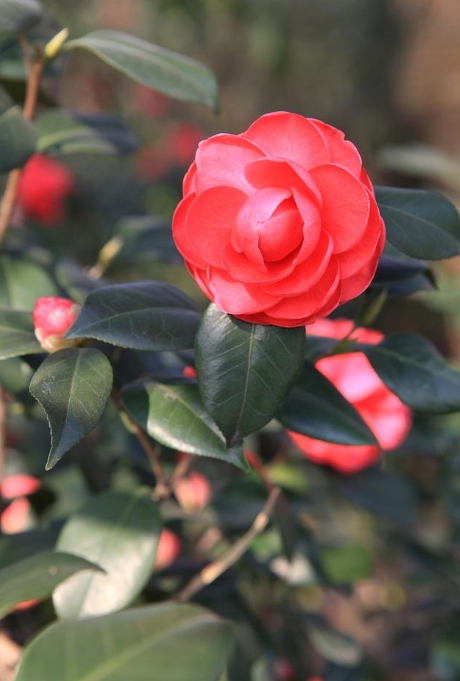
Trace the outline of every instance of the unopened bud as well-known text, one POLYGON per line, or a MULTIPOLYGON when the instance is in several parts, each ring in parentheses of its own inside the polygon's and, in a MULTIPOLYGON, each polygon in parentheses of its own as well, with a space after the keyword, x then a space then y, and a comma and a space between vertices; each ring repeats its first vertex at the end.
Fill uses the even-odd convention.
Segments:
POLYGON ((35 332, 36 337, 43 348, 50 353, 65 348, 74 347, 79 344, 79 340, 69 340, 65 338, 65 335, 76 319, 81 308, 71 300, 59 297, 48 296, 37 299, 32 313, 35 332))
POLYGON ((59 53, 64 45, 69 35, 69 28, 64 28, 53 37, 46 45, 44 49, 44 55, 47 60, 51 60, 55 58, 59 53))

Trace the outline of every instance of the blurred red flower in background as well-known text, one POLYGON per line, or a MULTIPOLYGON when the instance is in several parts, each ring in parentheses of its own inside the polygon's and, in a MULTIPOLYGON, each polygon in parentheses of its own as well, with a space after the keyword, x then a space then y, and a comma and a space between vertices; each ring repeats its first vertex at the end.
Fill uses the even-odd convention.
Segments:
MULTIPOLYGON (((361 352, 352 352, 322 358, 316 362, 317 369, 332 382, 339 391, 355 408, 374 434, 380 446, 365 445, 359 446, 340 445, 315 439, 289 430, 288 435, 308 458, 316 463, 329 465, 342 473, 353 473, 373 464, 378 460, 382 450, 390 450, 400 445, 408 434, 412 421, 412 411, 386 387, 372 367, 366 356, 361 352)), ((322 319, 306 329, 308 334, 333 338, 340 340, 346 337, 365 343, 377 344, 385 337, 379 331, 363 328, 353 329, 353 322, 345 319, 337 320, 322 319)))
POLYGON ((58 224, 66 218, 66 202, 74 187, 74 179, 70 170, 62 163, 45 155, 35 154, 29 160, 24 167, 20 177, 17 197, 19 206, 26 217, 47 226, 53 226, 58 224))

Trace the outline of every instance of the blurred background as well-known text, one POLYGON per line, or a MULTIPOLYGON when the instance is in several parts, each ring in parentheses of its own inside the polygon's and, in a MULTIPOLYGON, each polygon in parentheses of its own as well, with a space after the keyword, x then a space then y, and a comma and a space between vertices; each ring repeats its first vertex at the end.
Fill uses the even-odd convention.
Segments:
MULTIPOLYGON (((123 156, 68 154, 63 160, 72 173, 76 188, 58 231, 29 215, 29 230, 57 252, 67 252, 71 242, 75 258, 90 268, 96 261, 111 278, 160 278, 172 281, 200 299, 197 288, 173 257, 168 265, 137 242, 136 256, 119 264, 116 257, 101 257, 100 248, 116 234, 140 234, 145 225, 166 226, 181 195, 181 181, 200 139, 219 132, 241 133, 261 113, 282 109, 323 120, 343 130, 359 149, 375 183, 439 189, 460 206, 460 1, 454 0, 129 0, 43 0, 56 19, 56 26, 71 26, 71 38, 102 27, 125 31, 205 62, 216 74, 221 94, 218 116, 198 106, 176 102, 128 80, 86 53, 75 51, 61 63, 61 76, 50 75, 45 82, 46 94, 66 109, 83 114, 114 114, 126 124, 123 156)), ((293 589, 288 596, 265 575, 258 583, 251 575, 244 583, 260 615, 266 605, 267 624, 287 660, 278 659, 277 679, 298 679, 306 659, 315 674, 330 681, 454 681, 460 678, 460 419, 420 420, 401 453, 386 456, 381 476, 371 472, 346 479, 306 464, 303 475, 275 462, 284 445, 271 433, 257 446, 266 460, 275 459, 272 475, 282 481, 297 504, 307 496, 305 555, 310 556, 311 513, 314 518, 313 534, 328 546, 322 556, 334 589, 309 580, 304 563, 297 574, 280 561, 277 570, 293 589), (307 645, 303 633, 305 613, 326 623, 307 645)), ((386 332, 397 330, 420 331, 454 362, 460 362, 460 262, 456 259, 434 266, 437 290, 390 300, 375 324, 386 332)), ((235 503, 252 515, 253 480, 220 501, 220 520, 244 526, 248 518, 234 518, 235 503)), ((29 472, 41 472, 43 449, 21 423, 10 432, 9 449, 37 448, 29 472)), ((266 536, 253 550, 257 560, 265 560, 275 550, 266 536)), ((65 469, 57 470, 54 486, 67 475, 65 469)), ((66 500, 77 507, 79 489, 66 500)), ((257 680, 272 679, 261 670, 257 680)), ((116 438, 106 434, 111 447, 116 438)))

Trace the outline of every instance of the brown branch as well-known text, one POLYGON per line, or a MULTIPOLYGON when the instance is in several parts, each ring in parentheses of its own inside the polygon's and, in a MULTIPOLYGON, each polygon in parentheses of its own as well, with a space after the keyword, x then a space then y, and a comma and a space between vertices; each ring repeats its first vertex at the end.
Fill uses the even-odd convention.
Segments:
POLYGON ((237 561, 246 551, 257 536, 266 528, 275 505, 280 494, 279 488, 274 488, 270 493, 267 500, 248 531, 234 544, 230 548, 221 558, 211 563, 207 566, 199 573, 179 592, 172 599, 181 602, 187 601, 195 595, 200 590, 214 581, 237 561))
POLYGON ((151 463, 152 469, 156 479, 156 485, 153 494, 154 498, 161 499, 170 495, 170 491, 160 460, 158 451, 152 444, 148 435, 139 425, 132 420, 126 412, 118 389, 114 387, 112 391, 112 401, 119 414, 122 421, 130 432, 136 436, 144 451, 147 455, 151 463))
MULTIPOLYGON (((23 35, 20 39, 20 41, 23 52, 25 67, 28 76, 25 100, 23 110, 23 115, 26 120, 32 120, 35 114, 39 89, 43 72, 44 65, 41 50, 37 47, 35 51, 34 61, 30 64, 29 46, 23 35)), ((0 249, 5 238, 11 219, 15 204, 18 187, 21 171, 20 169, 14 169, 9 174, 3 197, 0 206, 0 249)))
POLYGON ((142 428, 131 421, 132 427, 132 431, 138 440, 149 458, 156 480, 156 485, 153 494, 154 498, 159 499, 169 496, 170 492, 166 480, 160 460, 158 451, 152 444, 148 436, 142 428))

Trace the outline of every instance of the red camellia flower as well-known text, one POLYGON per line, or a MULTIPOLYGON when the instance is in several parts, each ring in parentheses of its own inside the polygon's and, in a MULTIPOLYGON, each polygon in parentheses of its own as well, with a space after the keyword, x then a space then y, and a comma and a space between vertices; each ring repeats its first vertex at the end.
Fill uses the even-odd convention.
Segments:
POLYGON ((155 565, 155 570, 160 570, 165 568, 175 561, 180 553, 181 547, 180 541, 177 535, 167 528, 163 528, 161 532, 156 554, 155 565))
POLYGON ((174 486, 174 493, 181 507, 185 510, 192 512, 200 511, 208 505, 211 499, 212 491, 209 481, 205 476, 197 472, 192 472, 187 476, 179 479, 174 486))
POLYGON ((202 290, 221 310, 248 322, 291 327, 313 322, 317 318, 328 314, 339 305, 359 295, 371 282, 384 245, 385 231, 371 184, 355 145, 345 139, 342 132, 320 121, 285 112, 263 115, 241 135, 219 134, 200 143, 193 163, 184 179, 184 197, 176 209, 173 220, 173 232, 176 244, 193 276, 202 290))
POLYGON ((74 183, 72 173, 65 165, 45 155, 36 154, 27 162, 21 174, 18 190, 18 203, 26 217, 48 226, 52 226, 61 222, 65 217, 65 202, 73 189, 74 183))
POLYGON ((81 307, 71 300, 59 297, 48 296, 37 299, 33 311, 33 321, 35 330, 35 334, 42 347, 49 352, 53 352, 60 349, 68 347, 73 347, 79 342, 74 340, 67 340, 64 335, 72 325, 77 317, 81 307))
MULTIPOLYGON (((366 356, 361 351, 325 357, 317 361, 316 366, 323 375, 327 377, 348 401, 352 404, 375 435, 380 447, 370 445, 354 446, 342 445, 322 441, 290 431, 287 432, 295 443, 309 459, 316 463, 329 465, 342 473, 354 473, 376 462, 380 455, 381 450, 390 450, 402 444, 411 426, 412 412, 384 384, 372 367, 366 356)), ((330 320, 324 319, 316 322, 312 327, 308 327, 307 332, 313 335, 341 339, 345 338, 352 331, 350 338, 364 343, 377 344, 385 337, 378 331, 362 328, 353 330, 353 323, 348 320, 330 320)))

